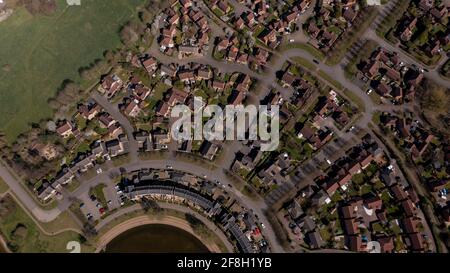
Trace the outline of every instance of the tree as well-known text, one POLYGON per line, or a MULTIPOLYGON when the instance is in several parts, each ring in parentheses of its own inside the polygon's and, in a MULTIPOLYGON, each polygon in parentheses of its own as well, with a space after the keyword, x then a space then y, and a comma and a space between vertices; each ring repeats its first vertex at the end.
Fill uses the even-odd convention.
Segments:
POLYGON ((98 233, 94 226, 89 222, 85 224, 84 225, 82 231, 84 235, 85 238, 91 238, 95 237, 98 233))
POLYGON ((423 107, 429 110, 439 113, 443 113, 449 110, 447 107, 449 102, 449 98, 448 91, 443 87, 433 83, 427 80, 424 87, 425 93, 422 97, 422 103, 423 107))
POLYGON ((211 237, 211 233, 209 229, 203 222, 198 219, 193 215, 189 213, 185 213, 185 218, 187 222, 188 222, 195 233, 203 238, 209 238, 211 237))
POLYGON ((134 43, 138 41, 138 40, 144 33, 146 28, 145 24, 138 20, 134 20, 129 22, 121 28, 120 34, 121 40, 124 45, 129 46, 134 43))
POLYGON ((415 41, 415 44, 419 46, 423 46, 426 42, 427 44, 428 38, 428 30, 426 29, 424 29, 419 35, 415 41))
POLYGON ((116 52, 110 50, 106 50, 104 53, 104 57, 107 63, 113 66, 117 65, 117 64, 120 59, 120 54, 119 54, 116 52))
POLYGON ((149 10, 145 9, 139 12, 139 18, 143 23, 148 24, 153 20, 153 15, 149 10))
POLYGON ((159 205, 154 199, 148 198, 144 196, 145 197, 141 198, 141 202, 140 202, 142 209, 146 212, 158 213, 163 211, 161 210, 163 210, 159 205))

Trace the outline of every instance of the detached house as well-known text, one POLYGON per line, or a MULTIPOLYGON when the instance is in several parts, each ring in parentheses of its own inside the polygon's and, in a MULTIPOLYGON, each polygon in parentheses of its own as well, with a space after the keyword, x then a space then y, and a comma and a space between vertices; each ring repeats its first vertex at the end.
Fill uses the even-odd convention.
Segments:
POLYGON ((66 121, 65 121, 59 125, 56 129, 56 131, 58 134, 64 138, 67 138, 73 135, 73 127, 70 122, 66 121))
POLYGON ((118 76, 114 75, 108 75, 102 79, 101 84, 99 87, 99 91, 107 96, 107 98, 111 98, 123 87, 123 83, 121 79, 118 76))
POLYGON ((134 100, 131 100, 126 106, 124 110, 124 112, 126 115, 134 118, 138 116, 138 115, 141 111, 141 108, 140 108, 138 103, 134 100))
POLYGON ((152 73, 157 69, 158 65, 158 64, 157 60, 151 57, 142 62, 143 67, 145 68, 148 73, 152 73))

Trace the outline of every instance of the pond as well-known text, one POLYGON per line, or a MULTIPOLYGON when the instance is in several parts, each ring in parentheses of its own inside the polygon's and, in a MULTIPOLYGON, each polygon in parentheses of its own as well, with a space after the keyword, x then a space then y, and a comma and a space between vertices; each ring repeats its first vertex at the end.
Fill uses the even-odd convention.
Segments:
POLYGON ((192 234, 182 229, 173 226, 160 224, 150 224, 136 227, 126 231, 115 238, 106 246, 106 253, 208 253, 209 251, 205 245, 192 234))

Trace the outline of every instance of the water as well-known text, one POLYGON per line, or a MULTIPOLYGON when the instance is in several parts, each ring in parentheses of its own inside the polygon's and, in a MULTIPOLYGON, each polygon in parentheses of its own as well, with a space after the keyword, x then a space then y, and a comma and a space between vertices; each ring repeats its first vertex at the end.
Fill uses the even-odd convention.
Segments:
POLYGON ((188 232, 173 226, 158 224, 152 224, 133 228, 121 234, 115 238, 107 245, 106 250, 107 253, 208 253, 209 251, 205 245, 193 235, 188 232))

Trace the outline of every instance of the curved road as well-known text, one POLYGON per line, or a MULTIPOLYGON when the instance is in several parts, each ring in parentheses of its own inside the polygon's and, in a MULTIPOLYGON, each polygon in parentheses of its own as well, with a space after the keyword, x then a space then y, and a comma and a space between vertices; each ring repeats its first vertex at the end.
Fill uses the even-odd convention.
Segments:
MULTIPOLYGON (((281 52, 273 52, 273 62, 264 74, 259 74, 252 71, 245 65, 230 63, 214 60, 210 55, 201 57, 180 60, 160 53, 157 43, 153 43, 152 48, 148 53, 154 56, 162 63, 176 63, 181 64, 193 62, 210 65, 219 69, 224 72, 241 72, 249 75, 262 83, 263 91, 269 91, 274 85, 284 94, 291 91, 277 86, 275 72, 279 70, 285 62, 293 57, 301 57, 313 63, 314 57, 304 50, 296 48, 281 52)), ((137 154, 137 145, 132 136, 133 128, 127 118, 102 97, 94 93, 93 97, 103 107, 124 127, 130 141, 131 163, 123 166, 129 170, 143 168, 164 168, 169 164, 175 169, 192 173, 201 176, 205 174, 211 179, 217 179, 228 185, 233 184, 220 168, 212 171, 195 164, 177 161, 172 159, 166 160, 157 160, 139 161, 137 154)), ((19 180, 10 173, 8 169, 0 164, 0 175, 9 186, 11 190, 21 201, 26 208, 41 222, 49 222, 53 220, 63 211, 69 208, 70 204, 68 196, 64 197, 59 203, 58 207, 50 210, 46 210, 40 207, 36 200, 32 198, 19 180)), ((357 123, 363 127, 370 123, 373 112, 382 109, 386 111, 401 109, 405 106, 376 105, 366 93, 344 76, 344 71, 340 65, 328 66, 323 63, 318 63, 317 68, 330 75, 363 102, 365 106, 365 111, 357 123)), ((253 209, 262 221, 267 223, 263 211, 268 208, 262 199, 255 201, 245 197, 238 191, 233 188, 228 188, 244 206, 253 209)), ((84 181, 81 185, 71 196, 76 196, 87 191, 95 184, 109 179, 108 175, 113 171, 118 171, 119 166, 99 175, 88 181, 84 181)), ((281 252, 282 248, 277 241, 275 233, 270 225, 266 224, 266 228, 263 232, 275 252, 281 252)), ((401 57, 413 63, 417 62, 397 49, 373 35, 373 31, 369 30, 364 36, 375 40, 390 50, 394 50, 400 53, 401 57)), ((437 78, 435 72, 431 71, 424 74, 428 77, 448 87, 448 82, 441 78, 437 78)), ((267 93, 261 92, 259 96, 263 96, 267 93)), ((296 33, 292 35, 300 36, 296 33)))
MULTIPOLYGON (((232 244, 229 241, 228 237, 213 223, 208 219, 197 212, 188 207, 176 204, 159 202, 158 203, 161 208, 175 210, 184 213, 189 213, 193 215, 198 219, 202 221, 207 227, 217 235, 224 244, 230 253, 232 253, 234 248, 232 244)), ((96 230, 100 230, 116 218, 128 213, 140 210, 142 209, 141 205, 137 204, 124 208, 105 218, 98 224, 95 227, 96 230)), ((107 245, 103 245, 97 246, 97 249, 102 249, 107 245)))

